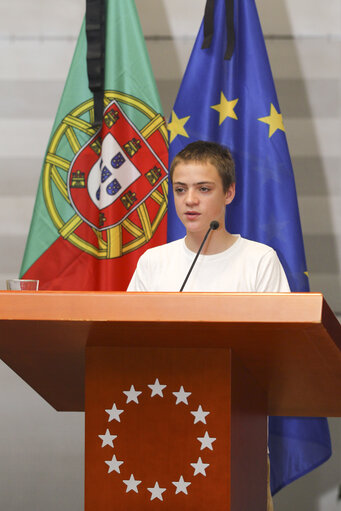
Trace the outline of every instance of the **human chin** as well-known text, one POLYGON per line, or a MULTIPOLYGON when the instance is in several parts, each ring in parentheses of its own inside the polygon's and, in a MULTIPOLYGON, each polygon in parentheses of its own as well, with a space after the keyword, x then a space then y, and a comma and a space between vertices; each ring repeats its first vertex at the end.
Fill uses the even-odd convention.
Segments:
POLYGON ((200 217, 192 218, 185 217, 182 221, 188 233, 192 233, 203 232, 207 230, 209 226, 204 220, 204 219, 200 217))

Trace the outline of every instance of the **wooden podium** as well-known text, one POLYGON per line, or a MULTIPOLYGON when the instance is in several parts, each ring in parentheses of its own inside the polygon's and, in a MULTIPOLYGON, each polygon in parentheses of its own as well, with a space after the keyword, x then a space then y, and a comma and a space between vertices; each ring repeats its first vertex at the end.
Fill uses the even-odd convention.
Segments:
POLYGON ((87 511, 114 509, 125 511, 156 509, 258 511, 266 510, 266 415, 321 416, 341 416, 341 326, 320 294, 147 293, 8 292, 0 292, 0 357, 58 411, 86 411, 85 452, 85 507, 87 511))

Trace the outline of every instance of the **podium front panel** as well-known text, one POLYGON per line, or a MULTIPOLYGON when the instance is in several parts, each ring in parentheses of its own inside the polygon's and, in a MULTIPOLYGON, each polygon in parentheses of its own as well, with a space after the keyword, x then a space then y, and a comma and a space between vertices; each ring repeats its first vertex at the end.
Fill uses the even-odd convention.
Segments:
POLYGON ((251 508, 255 511, 264 511, 266 504, 266 434, 265 395, 237 361, 233 362, 230 351, 226 349, 120 348, 87 347, 86 364, 86 440, 85 511, 114 508, 123 511, 161 509, 170 511, 175 509, 205 511, 212 508, 216 511, 240 511, 251 508))

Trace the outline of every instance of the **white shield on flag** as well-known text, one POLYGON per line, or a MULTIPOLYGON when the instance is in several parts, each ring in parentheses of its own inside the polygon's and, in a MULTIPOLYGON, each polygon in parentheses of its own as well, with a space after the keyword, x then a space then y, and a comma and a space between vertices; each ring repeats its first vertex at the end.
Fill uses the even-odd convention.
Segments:
POLYGON ((106 208, 117 200, 131 184, 139 178, 141 174, 131 160, 127 158, 121 147, 110 131, 105 137, 102 143, 101 157, 93 166, 90 171, 87 184, 89 195, 94 204, 100 209, 106 208))

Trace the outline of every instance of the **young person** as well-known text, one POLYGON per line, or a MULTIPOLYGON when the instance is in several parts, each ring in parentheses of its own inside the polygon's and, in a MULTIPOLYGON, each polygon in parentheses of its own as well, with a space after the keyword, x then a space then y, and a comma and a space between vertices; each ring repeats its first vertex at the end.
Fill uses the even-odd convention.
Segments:
POLYGON ((275 251, 266 245, 245 239, 238 234, 232 234, 227 231, 225 225, 225 208, 235 197, 235 171, 233 159, 228 149, 212 142, 197 141, 188 145, 174 158, 170 170, 170 179, 173 189, 176 212, 186 229, 185 238, 147 250, 140 258, 127 291, 148 291, 152 292, 165 291, 179 291, 212 220, 219 221, 219 229, 211 231, 183 291, 205 292, 290 292, 289 286, 283 269, 275 251))

